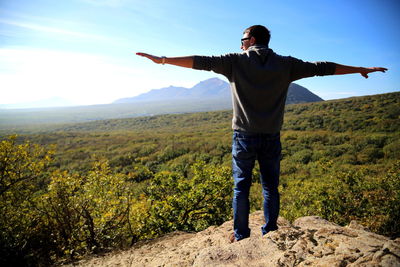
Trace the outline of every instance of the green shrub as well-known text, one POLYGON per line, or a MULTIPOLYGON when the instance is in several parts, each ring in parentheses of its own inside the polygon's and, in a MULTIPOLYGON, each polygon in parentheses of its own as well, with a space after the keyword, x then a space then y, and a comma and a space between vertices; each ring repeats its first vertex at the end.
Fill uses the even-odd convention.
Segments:
POLYGON ((146 195, 151 204, 147 224, 147 231, 151 231, 151 235, 155 236, 172 231, 178 230, 189 231, 197 231, 202 230, 211 225, 221 224, 231 217, 231 201, 232 189, 231 170, 225 167, 219 168, 215 166, 208 166, 203 163, 198 163, 193 166, 193 177, 186 178, 177 173, 163 172, 156 174, 150 185, 146 191, 146 195))
POLYGON ((282 191, 282 216, 292 220, 300 216, 318 215, 330 221, 343 225, 347 224, 352 220, 357 220, 375 232, 394 237, 398 237, 400 233, 400 225, 397 223, 400 219, 400 213, 398 208, 400 205, 400 162, 395 162, 387 174, 377 175, 365 169, 353 170, 338 170, 332 167, 328 168, 321 178, 313 178, 302 180, 296 179, 292 179, 287 182, 287 186, 282 191))
POLYGON ((41 249, 42 245, 47 243, 48 239, 47 230, 41 227, 41 215, 37 209, 37 204, 34 199, 45 187, 46 180, 45 169, 50 164, 53 151, 48 151, 38 145, 32 144, 28 142, 18 145, 16 142, 17 136, 11 136, 0 142, 0 249, 1 253, 0 262, 1 266, 12 265, 30 265, 38 259, 48 258, 48 249, 41 249))
POLYGON ((400 140, 398 139, 396 139, 396 140, 390 143, 383 147, 383 149, 384 157, 390 159, 400 159, 400 140))
POLYGON ((312 150, 308 149, 304 149, 302 150, 297 152, 292 155, 291 159, 295 162, 305 164, 309 163, 312 158, 313 154, 312 150))
POLYGON ((72 259, 89 252, 98 252, 109 247, 118 247, 126 243, 133 234, 129 226, 129 210, 133 203, 132 188, 134 184, 128 181, 126 175, 112 174, 106 162, 98 162, 89 173, 83 176, 76 174, 72 175, 65 172, 57 172, 53 174, 46 193, 38 197, 39 208, 43 215, 43 226, 51 230, 51 241, 56 246, 52 249, 58 256, 66 256, 72 259))

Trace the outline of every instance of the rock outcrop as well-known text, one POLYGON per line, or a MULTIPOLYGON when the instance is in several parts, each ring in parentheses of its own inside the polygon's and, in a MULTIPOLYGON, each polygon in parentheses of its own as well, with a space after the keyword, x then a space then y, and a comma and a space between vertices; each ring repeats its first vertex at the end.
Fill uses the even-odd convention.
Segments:
POLYGON ((258 211, 250 215, 251 237, 234 243, 229 243, 228 237, 232 230, 232 220, 218 227, 211 227, 199 233, 190 233, 176 232, 154 240, 139 243, 130 249, 122 252, 116 252, 100 257, 88 259, 80 262, 78 266, 196 266, 200 267, 209 266, 308 266, 327 266, 331 267, 354 266, 365 266, 400 267, 400 238, 395 240, 370 232, 356 222, 351 222, 347 227, 342 227, 320 218, 312 216, 299 218, 291 224, 283 218, 279 219, 279 229, 262 237, 260 228, 263 223, 262 212, 258 211))

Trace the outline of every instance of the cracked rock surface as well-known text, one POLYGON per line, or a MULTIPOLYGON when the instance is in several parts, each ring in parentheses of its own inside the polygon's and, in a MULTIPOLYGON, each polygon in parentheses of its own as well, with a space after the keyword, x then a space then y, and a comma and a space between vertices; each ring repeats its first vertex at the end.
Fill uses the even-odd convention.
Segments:
POLYGON ((190 233, 176 232, 154 240, 139 243, 130 249, 84 260, 73 266, 196 266, 200 267, 209 266, 296 266, 318 266, 341 267, 345 266, 386 267, 400 267, 400 238, 395 240, 370 232, 353 220, 347 227, 342 227, 315 216, 303 217, 298 219, 291 224, 281 217, 278 222, 279 229, 262 236, 260 228, 263 223, 263 216, 261 211, 250 214, 251 237, 231 244, 228 237, 232 230, 232 220, 218 227, 211 227, 199 233, 190 233))

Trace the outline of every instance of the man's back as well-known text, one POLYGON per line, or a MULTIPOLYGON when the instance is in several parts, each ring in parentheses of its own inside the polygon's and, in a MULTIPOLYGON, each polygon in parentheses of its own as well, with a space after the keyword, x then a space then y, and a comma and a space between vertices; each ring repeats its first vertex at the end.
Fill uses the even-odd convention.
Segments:
POLYGON ((234 112, 233 116, 232 129, 242 131, 256 133, 279 133, 283 122, 284 107, 288 88, 291 82, 296 79, 318 75, 328 75, 334 73, 335 67, 333 63, 319 62, 315 63, 305 62, 292 57, 284 57, 275 53, 265 45, 256 45, 241 53, 229 54, 217 57, 210 57, 194 56, 193 69, 210 70, 222 74, 227 77, 231 84, 232 91, 233 107, 234 112))

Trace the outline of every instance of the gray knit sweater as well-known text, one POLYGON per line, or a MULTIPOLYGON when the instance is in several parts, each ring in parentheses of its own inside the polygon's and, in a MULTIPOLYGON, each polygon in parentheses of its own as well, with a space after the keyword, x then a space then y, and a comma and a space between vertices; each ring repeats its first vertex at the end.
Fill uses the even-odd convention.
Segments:
POLYGON ((213 71, 227 77, 230 82, 232 91, 233 111, 232 129, 252 133, 278 133, 281 129, 283 123, 284 107, 288 89, 291 82, 302 78, 315 76, 332 75, 335 71, 335 63, 327 62, 305 62, 289 56, 281 56, 275 53, 266 46, 256 45, 241 53, 235 53, 219 56, 194 56, 193 68, 201 70, 213 71))

